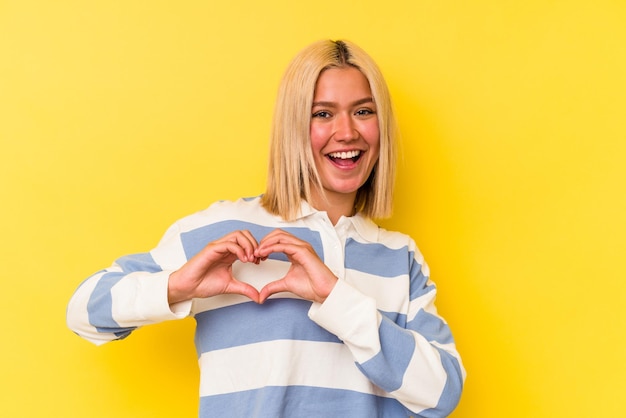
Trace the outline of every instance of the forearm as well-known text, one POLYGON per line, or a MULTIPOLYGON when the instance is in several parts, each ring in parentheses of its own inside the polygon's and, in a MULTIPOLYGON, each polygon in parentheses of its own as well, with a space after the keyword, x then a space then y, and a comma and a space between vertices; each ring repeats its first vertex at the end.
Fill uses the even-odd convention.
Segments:
POLYGON ((140 271, 126 272, 116 265, 87 279, 76 291, 69 302, 67 312, 67 323, 69 328, 82 337, 98 345, 110 341, 123 338, 138 327, 167 320, 182 318, 189 314, 190 301, 170 306, 167 299, 167 285, 170 271, 140 271))
POLYGON ((375 300, 363 294, 343 281, 340 281, 325 303, 313 305, 309 314, 312 320, 339 337, 348 347, 362 372, 375 384, 402 403, 409 410, 416 413, 424 412, 424 417, 436 417, 447 416, 456 405, 462 388, 464 373, 453 343, 441 344, 426 337, 413 328, 418 323, 408 323, 406 327, 400 326, 383 315, 377 310, 375 300))

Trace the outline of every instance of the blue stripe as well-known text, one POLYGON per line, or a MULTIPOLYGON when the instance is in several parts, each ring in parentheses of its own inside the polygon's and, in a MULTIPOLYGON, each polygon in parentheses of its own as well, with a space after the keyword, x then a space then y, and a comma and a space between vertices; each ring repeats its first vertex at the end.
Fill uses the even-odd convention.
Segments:
POLYGON ((112 305, 111 288, 122 279, 125 273, 114 272, 103 275, 98 282, 90 296, 87 307, 89 323, 96 328, 98 332, 105 333, 115 333, 118 337, 127 335, 135 328, 126 328, 120 327, 118 323, 113 319, 112 312, 112 305))
POLYGON ((379 309, 379 312, 401 327, 406 328, 407 319, 407 315, 402 313, 387 311, 383 311, 379 309))
POLYGON ((120 266, 123 271, 105 273, 99 280, 90 296, 87 307, 89 322, 98 332, 105 333, 114 333, 118 338, 122 338, 130 334, 136 327, 122 327, 113 319, 112 310, 112 302, 111 289, 126 275, 132 272, 138 271, 155 272, 161 271, 161 269, 154 261, 150 254, 136 254, 123 257, 115 261, 120 266))
POLYGON ((199 417, 235 417, 258 418, 300 418, 323 417, 360 418, 397 418, 415 416, 396 400, 363 393, 345 390, 303 386, 273 386, 259 389, 228 394, 200 397, 199 417))
POLYGON ((441 344, 450 344, 454 342, 450 328, 440 317, 429 313, 421 309, 417 314, 413 320, 408 323, 408 328, 414 330, 422 335, 429 341, 435 341, 441 344))
POLYGON ((410 275, 411 290, 410 291, 410 300, 414 300, 423 295, 426 294, 435 289, 435 285, 433 284, 428 285, 429 278, 423 274, 422 268, 423 266, 414 259, 414 253, 411 253, 411 262, 409 275, 410 275))
POLYGON ((298 299, 277 298, 268 300, 262 305, 250 302, 230 306, 202 312, 194 316, 197 322, 195 342, 198 355, 210 351, 260 342, 276 340, 299 340, 341 343, 339 339, 333 334, 323 329, 308 318, 308 311, 312 302, 298 299))
POLYGON ((399 249, 391 249, 384 245, 380 244, 364 244, 350 238, 346 240, 345 251, 346 268, 366 273, 383 277, 396 277, 406 273, 412 256, 406 246, 399 249))
MULTIPOLYGON (((403 331, 398 334, 397 329, 387 317, 383 317, 380 328, 381 340, 381 352, 371 359, 361 365, 357 365, 366 376, 382 376, 371 380, 385 391, 391 392, 400 388, 403 381, 405 372, 414 353, 415 345, 413 337, 407 332, 403 331)), ((414 417, 429 418, 435 418, 447 416, 455 409, 459 401, 463 386, 461 367, 457 359, 445 350, 435 347, 440 354, 442 365, 447 375, 447 379, 437 406, 434 408, 423 411, 414 417)), ((454 343, 449 328, 441 319, 421 310, 414 321, 409 322, 410 328, 416 329, 430 341, 438 341, 442 343, 454 343)))
MULTIPOLYGON (((239 230, 248 230, 258 242, 269 233, 277 228, 273 227, 268 227, 248 222, 233 220, 227 220, 198 228, 181 234, 181 241, 188 260, 200 251, 208 244, 232 232, 239 230)), ((322 261, 324 261, 324 253, 320 233, 304 227, 287 227, 281 229, 307 242, 312 245, 315 251, 322 261)), ((282 253, 278 254, 271 254, 269 258, 277 260, 288 261, 286 256, 282 253)))
POLYGON ((415 341, 411 333, 405 330, 401 330, 392 322, 384 316, 379 329, 381 345, 381 351, 371 359, 362 364, 358 365, 362 372, 372 380, 372 382, 387 392, 393 392, 401 387, 405 373, 415 350, 415 341))
POLYGON ((156 263, 151 254, 147 253, 140 253, 142 254, 137 254, 125 256, 118 259, 115 263, 121 267, 122 271, 126 274, 139 271, 153 273, 162 271, 162 268, 156 263))

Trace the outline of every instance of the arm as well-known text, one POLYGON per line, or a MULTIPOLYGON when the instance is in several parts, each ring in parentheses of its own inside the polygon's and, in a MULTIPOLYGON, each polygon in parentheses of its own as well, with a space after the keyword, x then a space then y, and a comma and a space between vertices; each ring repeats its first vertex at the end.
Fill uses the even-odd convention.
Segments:
POLYGON ((167 290, 170 271, 164 270, 155 262, 150 253, 121 257, 110 267, 91 276, 80 285, 71 298, 67 310, 67 323, 69 328, 80 336, 98 345, 110 341, 124 338, 138 327, 167 320, 183 318, 188 315, 190 304, 181 304, 170 306, 167 301, 167 290))
POLYGON ((425 273, 427 268, 413 259, 411 269, 410 285, 411 297, 405 320, 392 320, 377 309, 375 299, 365 295, 344 281, 339 281, 323 304, 313 304, 309 313, 311 319, 343 340, 351 351, 361 371, 374 383, 399 401, 409 410, 418 413, 420 417, 443 417, 449 415, 458 403, 464 382, 465 373, 448 327, 442 318, 438 316, 434 305, 436 289, 425 273))
MULTIPOLYGON (((458 403, 465 377, 465 373, 448 327, 442 318, 438 316, 434 305, 436 289, 428 277, 427 269, 413 243, 397 251, 395 260, 410 260, 402 270, 408 281, 406 290, 409 294, 402 292, 402 298, 406 297, 405 311, 388 317, 378 309, 376 298, 368 296, 343 280, 339 280, 320 259, 309 244, 284 231, 276 230, 262 239, 254 255, 262 259, 274 252, 284 253, 292 264, 285 276, 266 285, 260 292, 261 304, 274 293, 288 291, 313 302, 308 315, 316 323, 341 339, 350 350, 359 368, 369 380, 400 402, 409 410, 424 418, 448 416, 458 403)), ((372 252, 372 258, 369 263, 377 266, 381 263, 372 252)))
POLYGON ((198 297, 208 297, 225 293, 236 293, 245 295, 256 301, 259 293, 252 286, 238 281, 232 276, 233 261, 254 262, 253 252, 257 242, 248 231, 234 231, 210 243, 188 261, 181 244, 178 225, 174 225, 166 234, 156 249, 149 253, 123 257, 111 267, 92 276, 80 285, 68 304, 67 317, 68 327, 84 338, 98 345, 128 336, 136 327, 186 317, 191 310, 191 299, 198 297))

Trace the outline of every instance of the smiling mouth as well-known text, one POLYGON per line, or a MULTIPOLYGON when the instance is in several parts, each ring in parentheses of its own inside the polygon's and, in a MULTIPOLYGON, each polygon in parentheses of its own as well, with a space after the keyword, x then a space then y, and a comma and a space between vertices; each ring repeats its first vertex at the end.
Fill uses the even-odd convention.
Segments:
POLYGON ((333 152, 326 155, 334 162, 341 165, 342 164, 354 163, 360 159, 362 152, 358 150, 352 150, 354 151, 340 152, 333 152))

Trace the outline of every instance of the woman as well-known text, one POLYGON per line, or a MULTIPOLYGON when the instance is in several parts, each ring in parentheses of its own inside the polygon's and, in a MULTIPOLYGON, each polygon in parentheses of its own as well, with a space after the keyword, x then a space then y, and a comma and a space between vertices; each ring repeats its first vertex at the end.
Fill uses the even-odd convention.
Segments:
POLYGON ((173 225, 156 248, 148 253, 119 258, 113 266, 91 277, 78 288, 68 306, 68 324, 76 333, 97 344, 123 338, 142 325, 194 315, 197 323, 196 342, 201 372, 199 415, 203 417, 445 417, 458 405, 465 373, 446 322, 437 315, 434 303, 436 290, 422 256, 409 236, 379 228, 370 219, 390 215, 395 153, 395 126, 388 89, 375 63, 362 49, 346 41, 320 41, 302 50, 288 67, 278 93, 271 142, 271 162, 266 193, 260 197, 216 204, 173 225))

